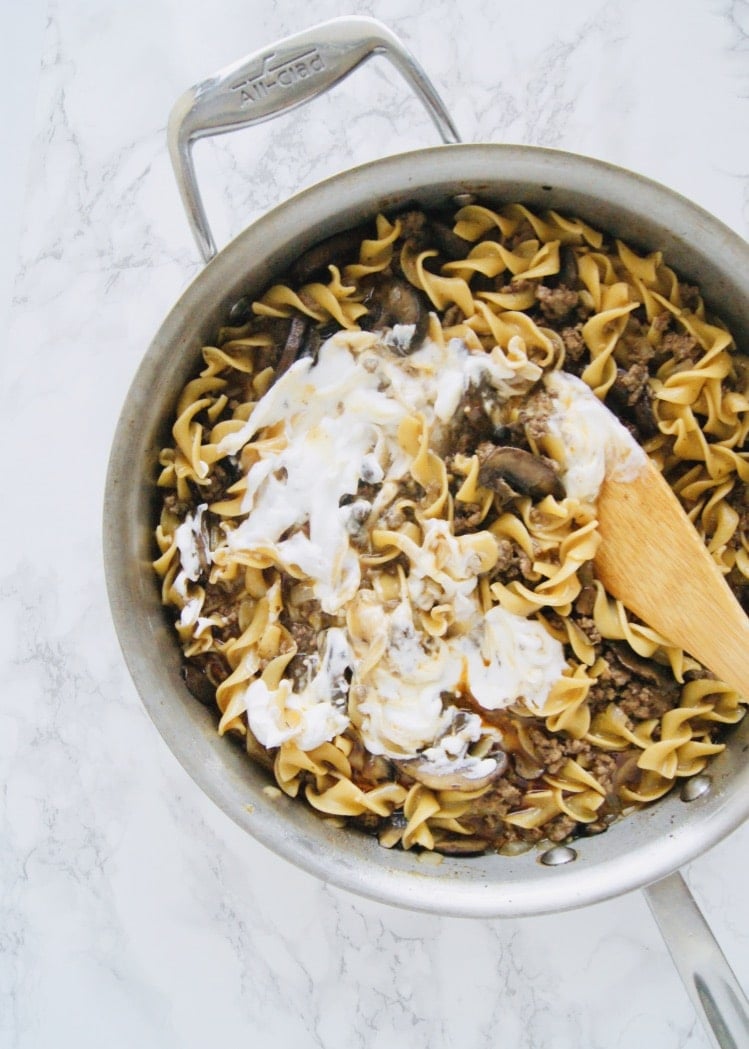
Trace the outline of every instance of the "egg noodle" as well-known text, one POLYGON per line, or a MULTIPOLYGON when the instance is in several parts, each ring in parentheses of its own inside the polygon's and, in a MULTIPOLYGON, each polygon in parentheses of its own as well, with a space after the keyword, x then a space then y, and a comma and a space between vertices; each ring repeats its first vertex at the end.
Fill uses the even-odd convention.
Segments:
POLYGON ((173 442, 160 453, 162 508, 156 536, 163 603, 173 611, 189 688, 217 709, 218 732, 241 739, 250 755, 270 768, 278 787, 328 817, 376 833, 383 845, 447 852, 519 851, 536 841, 600 832, 621 813, 659 798, 723 749, 725 729, 743 717, 742 698, 606 593, 592 568, 597 546, 596 494, 607 464, 606 439, 637 465, 643 450, 664 474, 730 585, 745 603, 749 585, 749 366, 720 322, 708 318, 698 290, 683 284, 657 251, 644 256, 575 219, 511 204, 496 210, 472 203, 446 218, 415 211, 377 220, 310 277, 282 279, 255 302, 247 324, 222 330, 202 352, 203 368, 181 391, 172 426, 173 442), (421 312, 400 317, 392 302, 409 295, 421 312))

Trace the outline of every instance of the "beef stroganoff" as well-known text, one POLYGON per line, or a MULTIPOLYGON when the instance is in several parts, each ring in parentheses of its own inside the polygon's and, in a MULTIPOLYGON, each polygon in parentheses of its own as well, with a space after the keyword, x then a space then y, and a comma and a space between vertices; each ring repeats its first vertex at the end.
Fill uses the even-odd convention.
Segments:
POLYGON ((173 611, 189 690, 216 710, 219 732, 238 738, 287 795, 303 797, 320 815, 376 833, 383 845, 459 854, 522 850, 534 842, 603 831, 617 817, 662 796, 723 749, 724 731, 743 716, 742 698, 608 595, 595 575, 597 493, 607 469, 633 476, 649 456, 665 475, 745 609, 749 598, 749 365, 719 321, 708 317, 698 289, 680 282, 658 252, 646 256, 574 219, 513 204, 497 209, 471 204, 448 216, 411 209, 335 237, 306 253, 257 301, 243 326, 222 329, 202 353, 204 367, 184 388, 175 412, 172 444, 160 454, 162 509, 156 535, 163 602, 173 611))

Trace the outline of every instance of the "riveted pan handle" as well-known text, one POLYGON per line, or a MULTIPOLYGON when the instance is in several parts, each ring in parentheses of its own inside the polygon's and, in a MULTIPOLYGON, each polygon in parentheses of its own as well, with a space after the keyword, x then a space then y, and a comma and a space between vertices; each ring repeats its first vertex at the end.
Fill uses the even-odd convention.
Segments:
POLYGON ((716 1049, 743 1049, 749 1045, 749 1004, 735 976, 681 875, 675 873, 647 887, 645 895, 689 995, 716 1049))
POLYGON ((206 263, 217 253, 197 183, 192 156, 192 145, 198 138, 220 134, 257 124, 296 107, 326 91, 347 76, 372 55, 384 55, 399 70, 426 108, 444 142, 460 142, 459 136, 444 105, 421 67, 393 33, 379 21, 361 16, 332 19, 275 43, 220 71, 188 90, 176 103, 170 116, 168 128, 169 151, 186 212, 200 251, 206 263))

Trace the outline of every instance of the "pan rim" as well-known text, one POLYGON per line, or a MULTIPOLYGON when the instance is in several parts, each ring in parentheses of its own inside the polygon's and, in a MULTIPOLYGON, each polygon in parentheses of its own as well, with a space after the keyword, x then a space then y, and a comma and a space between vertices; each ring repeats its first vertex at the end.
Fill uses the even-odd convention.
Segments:
MULTIPOLYGON (((183 360, 190 351, 185 342, 185 327, 196 300, 228 302, 237 289, 225 280, 256 244, 293 228, 306 210, 346 215, 365 198, 371 206, 391 192, 422 194, 449 185, 457 192, 477 192, 498 179, 486 171, 500 164, 505 185, 533 175, 537 193, 582 193, 586 185, 605 183, 611 199, 646 197, 649 214, 665 208, 676 237, 684 227, 721 245, 726 254, 725 268, 749 274, 749 244, 704 209, 657 182, 607 162, 560 150, 500 144, 456 144, 404 152, 346 170, 298 193, 266 213, 235 237, 191 282, 165 318, 137 370, 117 423, 106 477, 103 526, 105 576, 112 617, 123 654, 144 706, 172 753, 195 782, 230 818, 272 851, 324 881, 380 902, 438 914, 471 917, 505 917, 548 913, 594 903, 641 887, 671 873, 725 838, 749 816, 749 767, 743 769, 737 753, 725 785, 686 807, 676 798, 658 802, 663 815, 639 821, 653 825, 648 839, 612 859, 595 859, 595 845, 618 833, 616 824, 602 837, 574 842, 579 859, 565 867, 549 868, 523 861, 524 878, 493 877, 498 863, 476 866, 473 859, 432 864, 389 854, 372 838, 378 863, 372 864, 372 849, 350 848, 348 833, 304 829, 300 820, 277 819, 277 806, 258 789, 253 794, 254 813, 246 812, 246 800, 231 797, 215 748, 195 746, 204 736, 185 740, 174 720, 175 709, 154 686, 151 663, 159 657, 158 646, 147 660, 132 612, 134 595, 144 595, 143 564, 135 586, 131 552, 140 544, 137 521, 127 515, 137 507, 131 493, 123 498, 123 490, 137 481, 131 459, 146 393, 177 341, 183 360), (366 185, 376 179, 377 195, 366 185)), ((519 868, 512 858, 496 857, 509 873, 519 868)), ((637 822, 640 812, 626 817, 620 824, 637 822)), ((622 209, 633 215, 638 209, 622 202, 622 209)), ((749 300, 749 276, 745 296, 749 300)))

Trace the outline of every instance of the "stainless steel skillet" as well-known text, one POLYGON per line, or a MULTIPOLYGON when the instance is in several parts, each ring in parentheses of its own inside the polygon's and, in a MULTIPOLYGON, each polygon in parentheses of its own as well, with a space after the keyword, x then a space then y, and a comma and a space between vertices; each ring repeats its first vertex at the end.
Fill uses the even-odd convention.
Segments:
POLYGON ((268 797, 264 772, 250 763, 243 752, 216 736, 212 716, 187 693, 179 673, 181 658, 151 569, 155 463, 179 391, 195 369, 201 348, 307 246, 411 200, 428 209, 477 197, 488 204, 520 200, 532 207, 560 209, 650 251, 658 248, 684 278, 699 284, 708 303, 729 323, 741 345, 749 342, 749 246, 713 217, 672 191, 630 172, 574 154, 522 146, 462 144, 443 105, 421 69, 387 28, 371 19, 347 18, 325 23, 261 51, 194 87, 176 104, 169 127, 169 144, 184 203, 206 266, 164 320, 141 365, 125 401, 111 452, 104 511, 105 569, 113 616, 128 667, 150 716, 183 767, 224 812, 269 848, 324 880, 382 902, 443 914, 482 917, 516 917, 578 907, 643 887, 692 998, 706 1018, 716 1046, 749 1046, 749 1009, 731 971, 677 870, 737 828, 749 815, 749 719, 737 727, 725 752, 682 790, 612 826, 604 835, 521 856, 446 857, 438 867, 420 863, 414 854, 384 851, 374 839, 335 830, 291 799, 268 797), (297 195, 262 217, 217 254, 194 176, 190 147, 197 138, 264 121, 328 89, 368 58, 379 53, 393 62, 423 101, 447 145, 403 153, 341 173, 297 195))

